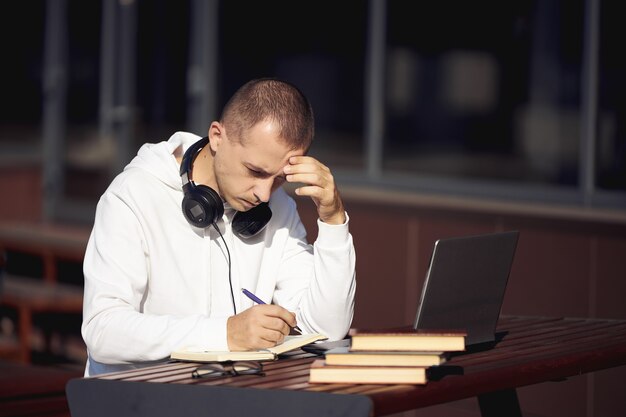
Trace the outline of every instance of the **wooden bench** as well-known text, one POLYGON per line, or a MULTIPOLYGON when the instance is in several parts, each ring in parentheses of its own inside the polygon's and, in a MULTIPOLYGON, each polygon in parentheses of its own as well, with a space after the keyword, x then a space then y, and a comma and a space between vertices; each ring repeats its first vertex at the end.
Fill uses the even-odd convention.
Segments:
POLYGON ((12 361, 21 361, 21 351, 20 347, 19 340, 11 335, 0 334, 0 358, 12 361))
MULTIPOLYGON (((34 315, 41 313, 67 313, 82 314, 83 289, 77 286, 68 284, 51 284, 38 279, 12 276, 4 276, 3 288, 0 294, 0 305, 13 308, 18 312, 18 325, 19 351, 17 355, 19 362, 31 363, 31 351, 33 344, 33 325, 34 315)), ((49 350, 50 332, 45 332, 46 349, 49 350)))
POLYGON ((0 222, 0 252, 7 252, 12 251, 25 253, 41 257, 44 266, 43 279, 50 283, 56 283, 58 279, 57 260, 65 260, 82 264, 90 232, 89 228, 77 226, 42 223, 10 222, 0 222))
POLYGON ((68 405, 65 394, 65 387, 68 381, 73 378, 81 377, 83 373, 81 370, 73 370, 54 367, 28 365, 4 361, 0 361, 0 416, 33 416, 70 417, 68 405))
MULTIPOLYGON (((89 235, 89 229, 85 227, 40 223, 0 222, 0 255, 13 252, 22 253, 39 257, 42 261, 43 267, 42 276, 37 278, 15 275, 4 274, 0 287, 0 306, 5 309, 14 309, 17 315, 16 327, 17 339, 14 343, 4 335, 0 348, 0 355, 5 358, 17 358, 20 362, 31 363, 31 351, 33 347, 34 317, 38 314, 68 313, 82 315, 83 286, 59 282, 58 269, 58 261, 68 261, 81 265, 89 235)), ((45 349, 49 351, 50 334, 49 329, 44 334, 45 349)), ((4 267, 0 263, 0 270, 4 267)))

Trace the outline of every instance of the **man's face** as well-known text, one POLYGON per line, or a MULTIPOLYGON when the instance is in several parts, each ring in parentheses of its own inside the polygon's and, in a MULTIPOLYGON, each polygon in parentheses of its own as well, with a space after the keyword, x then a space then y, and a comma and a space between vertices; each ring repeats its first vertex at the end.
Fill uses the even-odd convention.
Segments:
POLYGON ((229 136, 223 125, 219 125, 221 129, 217 142, 210 141, 216 144, 212 147, 215 152, 213 169, 219 193, 236 211, 247 211, 262 202, 267 202, 272 192, 276 190, 285 180, 284 168, 287 164, 290 157, 304 154, 304 150, 292 150, 279 138, 276 124, 271 121, 265 121, 244 132, 241 138, 229 136))

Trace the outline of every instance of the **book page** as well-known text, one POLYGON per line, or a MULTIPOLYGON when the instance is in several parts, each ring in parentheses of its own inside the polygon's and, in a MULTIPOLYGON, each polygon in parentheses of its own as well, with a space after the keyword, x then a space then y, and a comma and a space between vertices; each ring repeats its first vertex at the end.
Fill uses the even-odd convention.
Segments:
POLYGON ((312 343, 319 340, 325 340, 328 338, 326 336, 321 334, 316 333, 314 334, 292 335, 287 335, 282 343, 266 350, 268 350, 278 355, 298 348, 307 344, 312 343))
POLYGON ((263 360, 274 359, 278 355, 300 347, 318 340, 324 340, 328 338, 324 335, 320 334, 306 334, 302 335, 285 336, 283 343, 268 349, 263 349, 255 351, 213 351, 207 350, 201 347, 189 347, 177 350, 171 353, 170 357, 173 359, 205 362, 214 361, 247 360, 263 360))

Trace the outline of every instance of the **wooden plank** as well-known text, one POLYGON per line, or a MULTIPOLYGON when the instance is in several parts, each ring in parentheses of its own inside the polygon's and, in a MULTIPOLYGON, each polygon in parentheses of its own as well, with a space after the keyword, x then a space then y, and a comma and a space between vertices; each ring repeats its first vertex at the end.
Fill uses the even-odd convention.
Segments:
POLYGON ((553 380, 558 380, 571 376, 626 364, 626 321, 574 318, 504 317, 499 324, 499 329, 509 333, 492 350, 468 353, 452 357, 446 364, 431 369, 433 378, 425 385, 323 384, 308 384, 308 377, 311 363, 316 356, 309 354, 287 358, 264 364, 265 376, 251 375, 210 379, 192 379, 191 372, 197 364, 190 363, 183 367, 180 363, 161 365, 152 372, 145 370, 120 373, 115 377, 125 380, 138 380, 158 383, 240 388, 252 388, 270 390, 287 390, 335 394, 366 395, 374 404, 373 415, 385 415, 422 407, 478 396, 489 402, 489 393, 506 392, 513 393, 517 387, 553 380))
POLYGON ((19 361, 21 356, 20 355, 21 350, 19 341, 17 337, 13 335, 8 335, 0 334, 0 358, 12 361, 19 361))
MULTIPOLYGON (((566 342, 555 344, 553 351, 548 353, 534 350, 531 342, 525 349, 510 351, 511 357, 520 359, 507 362, 497 358, 491 361, 488 354, 478 363, 471 364, 472 356, 453 358, 447 366, 457 366, 464 371, 461 376, 450 375, 435 382, 429 382, 425 387, 414 387, 406 391, 391 391, 384 394, 374 394, 370 395, 375 405, 375 414, 380 415, 472 397, 484 392, 491 392, 549 381, 626 364, 626 340, 615 340, 608 334, 608 339, 614 340, 615 344, 587 343, 577 346, 566 342)), ((573 324, 573 329, 578 328, 579 320, 563 320, 558 326, 573 324)), ((590 320, 600 329, 605 328, 608 321, 598 320, 590 320)), ((499 346, 492 353, 498 353, 499 346)), ((536 340, 542 341, 543 336, 536 340)))
POLYGON ((36 366, 4 361, 0 361, 0 416, 69 416, 69 410, 65 395, 65 385, 70 379, 82 377, 82 371, 74 371, 52 367, 36 366))
POLYGON ((90 229, 86 227, 47 223, 21 222, 0 222, 0 251, 11 251, 22 252, 42 257, 44 272, 44 281, 51 283, 57 282, 57 260, 61 259, 76 262, 82 262, 90 233, 90 229))
POLYGON ((18 315, 19 356, 21 362, 30 363, 31 342, 33 330, 33 315, 40 313, 69 313, 82 314, 83 288, 67 284, 52 284, 36 279, 6 275, 3 279, 3 287, 0 293, 0 305, 13 308, 17 311, 18 315))
POLYGON ((41 254, 51 251, 58 256, 69 260, 82 261, 90 232, 90 228, 68 225, 41 223, 13 222, 0 222, 0 248, 18 250, 34 254, 41 254))
POLYGON ((0 294, 0 302, 4 305, 18 308, 25 305, 33 312, 77 313, 82 313, 83 291, 81 287, 69 284, 50 284, 38 279, 9 275, 5 275, 3 282, 3 290, 0 294))

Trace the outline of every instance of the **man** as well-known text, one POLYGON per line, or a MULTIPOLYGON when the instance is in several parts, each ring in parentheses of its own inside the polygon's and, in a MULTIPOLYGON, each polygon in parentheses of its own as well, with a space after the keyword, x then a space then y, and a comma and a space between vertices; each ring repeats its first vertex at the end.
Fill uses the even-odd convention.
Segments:
POLYGON ((306 154, 314 137, 314 116, 308 100, 294 85, 274 79, 256 79, 244 84, 227 103, 219 120, 210 124, 207 138, 177 131, 168 141, 143 145, 131 163, 116 177, 98 202, 93 230, 88 243, 84 263, 85 286, 82 334, 89 352, 85 376, 126 369, 167 359, 172 351, 185 346, 201 346, 211 350, 255 350, 277 345, 297 325, 304 333, 319 332, 334 340, 344 338, 352 321, 355 290, 355 252, 348 226, 349 220, 329 168, 306 154), (294 193, 312 198, 318 213, 318 237, 313 246, 309 245, 293 199, 280 186, 285 182, 302 184, 294 193), (260 222, 251 233, 239 233, 239 217, 244 215, 260 222), (256 304, 238 289, 247 288, 268 304, 256 304))

